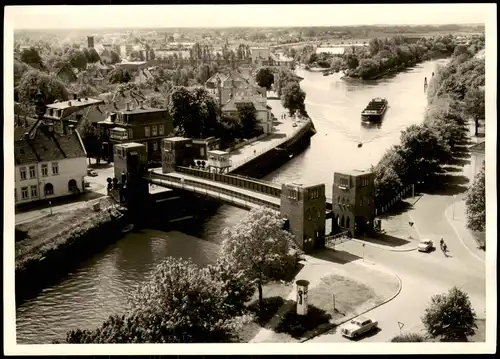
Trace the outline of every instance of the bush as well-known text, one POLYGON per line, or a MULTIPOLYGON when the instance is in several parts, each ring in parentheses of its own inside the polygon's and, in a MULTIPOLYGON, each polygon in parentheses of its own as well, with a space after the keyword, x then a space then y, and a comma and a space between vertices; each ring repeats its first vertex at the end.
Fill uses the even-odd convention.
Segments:
POLYGON ((391 342, 423 342, 427 339, 426 338, 425 336, 419 333, 406 333, 397 336, 391 339, 391 342))

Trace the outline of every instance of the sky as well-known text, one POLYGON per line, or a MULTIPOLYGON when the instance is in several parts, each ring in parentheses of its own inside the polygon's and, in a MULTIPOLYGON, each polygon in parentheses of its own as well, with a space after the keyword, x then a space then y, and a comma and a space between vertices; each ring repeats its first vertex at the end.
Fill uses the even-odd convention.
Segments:
POLYGON ((495 10, 495 4, 391 4, 377 5, 373 4, 313 5, 292 4, 287 5, 155 5, 129 6, 123 5, 107 6, 9 6, 5 8, 5 23, 9 23, 15 29, 55 29, 121 27, 133 28, 148 27, 253 27, 322 26, 372 25, 377 24, 392 25, 452 24, 485 23, 487 17, 495 10))

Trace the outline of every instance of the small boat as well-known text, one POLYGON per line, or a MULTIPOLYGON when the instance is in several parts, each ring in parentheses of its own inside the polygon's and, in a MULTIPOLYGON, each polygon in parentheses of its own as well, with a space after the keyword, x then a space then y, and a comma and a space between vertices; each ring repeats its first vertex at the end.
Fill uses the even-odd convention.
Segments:
POLYGON ((373 98, 362 112, 361 115, 363 121, 377 121, 381 120, 387 109, 388 105, 388 101, 384 98, 373 98))
POLYGON ((121 231, 123 233, 129 233, 134 227, 134 225, 132 224, 128 224, 128 225, 124 227, 121 231))
POLYGON ((361 142, 359 142, 357 146, 359 148, 363 146, 363 143, 361 142))

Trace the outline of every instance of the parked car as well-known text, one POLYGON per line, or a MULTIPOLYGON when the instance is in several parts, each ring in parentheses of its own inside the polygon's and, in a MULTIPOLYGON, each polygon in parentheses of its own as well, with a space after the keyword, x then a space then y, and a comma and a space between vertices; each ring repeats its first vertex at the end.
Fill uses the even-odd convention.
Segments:
POLYGON ((429 252, 433 247, 433 242, 429 239, 423 239, 419 242, 418 247, 418 251, 421 252, 429 252))
POLYGON ((359 316, 359 317, 352 319, 348 324, 344 326, 341 332, 342 335, 349 338, 356 338, 363 334, 372 330, 376 328, 378 324, 378 322, 371 319, 363 316, 359 316))
POLYGON ((90 182, 86 181, 84 181, 84 184, 85 188, 91 187, 90 186, 90 182))
POLYGON ((94 177, 98 176, 97 172, 91 169, 87 169, 87 175, 93 177, 94 177))
POLYGON ((297 123, 295 121, 292 125, 292 127, 297 127, 297 123))

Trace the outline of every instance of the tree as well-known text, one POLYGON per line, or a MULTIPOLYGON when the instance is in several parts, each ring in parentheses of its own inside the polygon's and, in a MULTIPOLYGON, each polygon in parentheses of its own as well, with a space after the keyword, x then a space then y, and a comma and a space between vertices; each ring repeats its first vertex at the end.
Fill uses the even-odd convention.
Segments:
POLYGON ((375 176, 374 180, 375 186, 375 194, 376 202, 383 205, 394 198, 399 193, 403 186, 401 179, 396 172, 392 167, 376 166, 374 172, 375 176))
POLYGON ((475 329, 477 329, 476 321, 477 317, 473 309, 468 296, 465 292, 454 286, 445 294, 434 295, 428 308, 426 308, 422 321, 429 335, 434 338, 441 337, 443 341, 467 341, 467 336, 471 336, 475 334, 475 329))
POLYGON ((151 108, 166 109, 168 105, 168 96, 162 93, 153 93, 153 94, 147 97, 146 96, 145 104, 151 108))
POLYGON ((157 267, 149 279, 133 294, 131 311, 121 316, 111 316, 101 327, 94 330, 71 330, 67 336, 67 342, 73 343, 212 343, 234 341, 236 337, 236 331, 242 323, 241 310, 233 305, 234 293, 230 290, 239 279, 228 272, 220 274, 221 267, 200 268, 190 261, 169 257, 157 267))
POLYGON ((256 115, 256 109, 252 103, 243 103, 241 104, 237 104, 237 109, 239 121, 241 124, 241 128, 242 132, 241 134, 243 138, 252 138, 258 131, 258 121, 256 115))
POLYGON ((256 80, 259 86, 266 88, 269 91, 271 87, 274 82, 274 76, 270 68, 266 67, 262 67, 257 71, 256 76, 256 80))
POLYGON ((19 60, 14 60, 14 86, 17 86, 20 82, 22 77, 26 72, 30 70, 30 68, 26 63, 18 61, 19 60))
POLYGON ((34 67, 38 69, 43 69, 43 65, 42 60, 38 52, 34 47, 30 47, 29 49, 24 49, 21 53, 21 61, 34 67))
POLYGON ((477 137, 479 125, 479 121, 485 119, 485 93, 484 89, 472 88, 466 94, 464 100, 464 108, 467 115, 471 117, 474 121, 475 125, 475 134, 477 137))
POLYGON ((78 126, 78 130, 81 135, 87 154, 88 159, 90 165, 90 158, 96 157, 99 164, 100 158, 101 153, 100 152, 101 144, 99 131, 97 129, 89 120, 83 119, 81 123, 78 126))
POLYGON ((425 182, 425 180, 439 171, 440 163, 450 158, 449 152, 442 145, 434 130, 428 126, 424 125, 411 125, 401 133, 401 154, 408 166, 408 176, 415 181, 420 181, 425 182))
POLYGON ((197 68, 196 74, 197 72, 196 78, 198 82, 198 83, 203 84, 209 79, 211 74, 210 71, 210 67, 208 64, 204 63, 197 68))
POLYGON ((95 63, 100 61, 101 60, 100 57, 97 52, 94 48, 92 48, 88 50, 88 62, 91 63, 95 63))
POLYGON ((87 57, 83 51, 75 49, 74 49, 70 52, 69 59, 70 63, 72 67, 76 68, 81 71, 85 70, 87 66, 88 62, 87 57))
POLYGON ((68 94, 65 87, 55 76, 44 73, 37 70, 32 70, 25 73, 22 77, 18 87, 19 98, 20 102, 26 102, 31 104, 35 104, 35 97, 39 89, 42 92, 44 104, 48 104, 53 103, 55 100, 64 101, 68 100, 68 94))
POLYGON ((305 92, 301 89, 299 84, 296 82, 289 82, 282 91, 281 101, 284 107, 289 110, 290 115, 293 116, 297 112, 304 115, 306 114, 304 101, 306 96, 305 92))
POLYGON ((476 175, 474 181, 467 191, 465 200, 466 208, 467 226, 474 231, 485 231, 486 225, 486 212, 485 173, 485 163, 483 160, 482 168, 476 175))
POLYGON ((129 72, 125 70, 120 68, 116 68, 110 72, 108 76, 110 83, 127 83, 131 80, 131 76, 129 72))
POLYGON ((230 271, 236 271, 242 270, 245 274, 245 276, 252 284, 256 285, 259 293, 259 302, 261 309, 263 302, 263 285, 267 281, 277 276, 288 262, 290 258, 289 251, 289 241, 293 240, 292 235, 283 229, 283 220, 279 214, 268 208, 261 207, 250 211, 247 217, 234 227, 223 230, 223 240, 221 248, 221 256, 226 262, 230 271))

